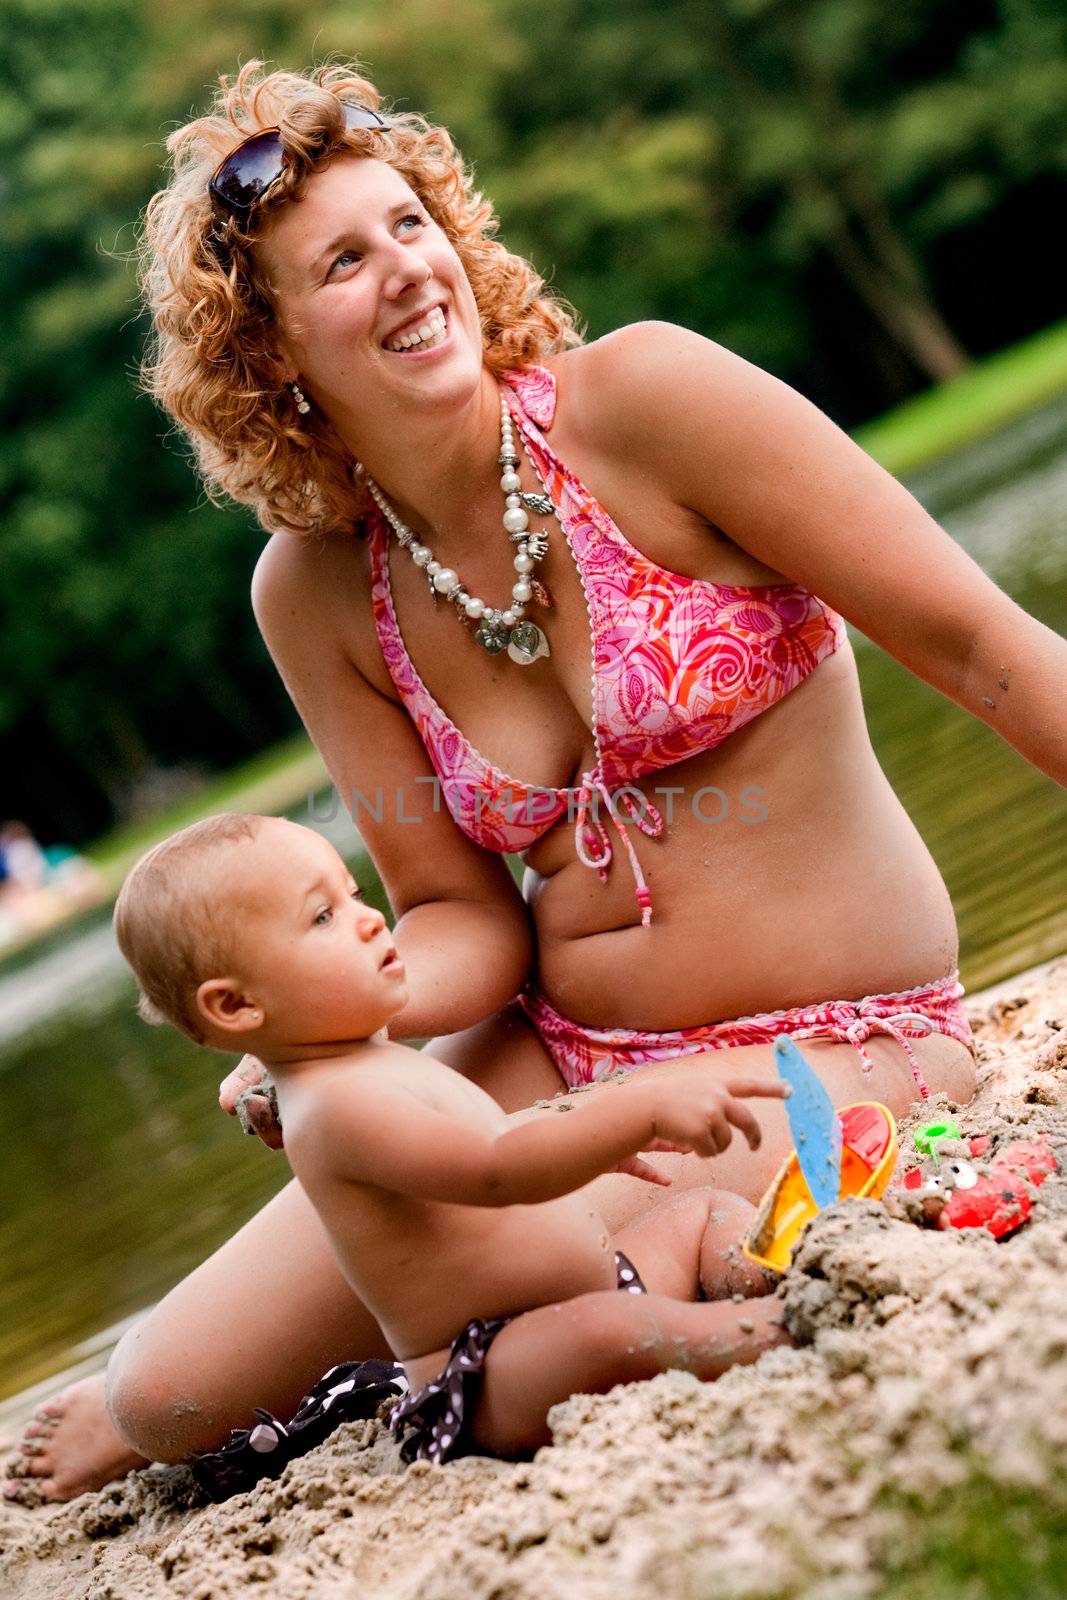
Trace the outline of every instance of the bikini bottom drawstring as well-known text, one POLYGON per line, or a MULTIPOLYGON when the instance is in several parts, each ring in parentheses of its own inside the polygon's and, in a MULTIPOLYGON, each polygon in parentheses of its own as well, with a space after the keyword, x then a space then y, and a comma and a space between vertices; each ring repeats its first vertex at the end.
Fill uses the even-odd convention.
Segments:
POLYGON ((651 896, 635 851, 617 807, 649 837, 659 837, 663 831, 663 819, 656 807, 642 795, 643 806, 636 805, 633 795, 641 792, 623 788, 613 798, 595 769, 584 774, 578 793, 578 808, 575 832, 575 847, 579 860, 586 866, 596 870, 602 881, 606 880, 613 853, 610 839, 596 807, 590 808, 594 795, 602 797, 629 859, 636 886, 636 899, 641 912, 641 926, 648 927, 651 920, 651 896), (600 849, 596 855, 589 853, 599 843, 600 849))
POLYGON ((912 1047, 901 1026, 920 1029, 923 1037, 939 1030, 931 1019, 919 1013, 898 1012, 891 1020, 863 1010, 860 1004, 836 1003, 826 1008, 825 1020, 811 1027, 788 1031, 795 1038, 831 1036, 841 1042, 851 1043, 860 1055, 865 1076, 874 1070, 874 1064, 863 1044, 875 1032, 887 1033, 900 1044, 908 1059, 915 1082, 923 1100, 929 1099, 929 1091, 912 1047))

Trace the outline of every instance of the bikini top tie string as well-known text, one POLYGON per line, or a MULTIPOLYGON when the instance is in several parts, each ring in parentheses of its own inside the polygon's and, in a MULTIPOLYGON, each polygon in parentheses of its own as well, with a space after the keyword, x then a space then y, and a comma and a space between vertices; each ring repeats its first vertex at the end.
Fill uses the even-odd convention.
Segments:
POLYGON ((622 819, 619 809, 649 837, 659 837, 663 831, 663 819, 657 808, 637 789, 625 787, 610 794, 597 768, 584 773, 577 795, 578 810, 575 831, 575 846, 578 859, 586 866, 596 870, 602 881, 606 881, 608 868, 613 856, 611 841, 601 818, 599 802, 602 798, 629 859, 636 886, 636 898, 641 914, 641 926, 648 927, 651 921, 651 896, 639 861, 622 819))

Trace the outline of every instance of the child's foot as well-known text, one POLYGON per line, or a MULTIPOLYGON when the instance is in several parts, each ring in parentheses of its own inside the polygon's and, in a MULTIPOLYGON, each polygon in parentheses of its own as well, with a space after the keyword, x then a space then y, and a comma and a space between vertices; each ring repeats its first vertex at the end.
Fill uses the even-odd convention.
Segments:
POLYGON ((135 1469, 147 1465, 146 1460, 128 1449, 117 1434, 106 1409, 103 1374, 97 1374, 79 1381, 38 1407, 24 1431, 20 1446, 5 1462, 4 1498, 35 1506, 45 1501, 64 1501, 97 1489, 135 1469))

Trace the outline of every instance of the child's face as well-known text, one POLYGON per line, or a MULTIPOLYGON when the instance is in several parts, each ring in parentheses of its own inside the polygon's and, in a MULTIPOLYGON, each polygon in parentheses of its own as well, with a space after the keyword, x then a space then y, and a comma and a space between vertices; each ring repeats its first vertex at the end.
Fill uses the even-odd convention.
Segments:
POLYGON ((262 1047, 296 1048, 368 1038, 400 1010, 407 1000, 406 972, 381 913, 363 902, 350 872, 332 845, 313 831, 281 819, 266 819, 249 845, 242 844, 233 854, 234 873, 222 890, 233 895, 241 914, 235 977, 250 1006, 263 1020, 246 1042, 249 1049, 262 1047))

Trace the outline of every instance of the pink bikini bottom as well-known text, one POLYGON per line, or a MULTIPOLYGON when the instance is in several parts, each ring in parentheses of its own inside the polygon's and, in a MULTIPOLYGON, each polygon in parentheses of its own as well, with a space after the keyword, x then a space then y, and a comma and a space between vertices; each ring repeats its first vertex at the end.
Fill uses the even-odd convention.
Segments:
POLYGON ((898 993, 870 995, 858 1000, 836 1000, 665 1032, 587 1027, 561 1014, 533 987, 524 990, 518 998, 553 1059, 565 1083, 572 1088, 595 1081, 613 1071, 625 1071, 642 1064, 752 1043, 770 1043, 783 1032, 797 1039, 825 1038, 852 1044, 858 1052, 865 1075, 874 1069, 864 1043, 875 1031, 893 1037, 905 1051, 921 1098, 928 1099, 928 1090, 909 1040, 938 1031, 975 1050, 970 1027, 959 998, 965 993, 956 972, 927 985, 898 993))

